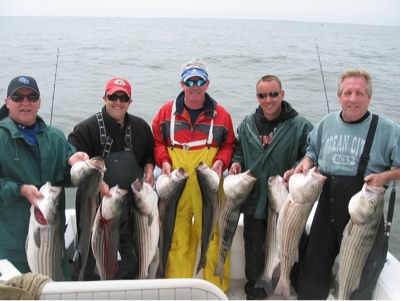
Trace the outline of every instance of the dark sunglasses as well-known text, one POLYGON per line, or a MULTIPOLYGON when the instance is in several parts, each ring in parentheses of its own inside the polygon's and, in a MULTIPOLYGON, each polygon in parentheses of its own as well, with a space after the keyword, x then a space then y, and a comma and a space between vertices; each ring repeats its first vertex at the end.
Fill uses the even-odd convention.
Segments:
POLYGON ((34 102, 38 101, 39 97, 39 95, 35 94, 30 94, 26 95, 20 94, 14 94, 10 96, 10 97, 13 102, 15 102, 22 103, 26 96, 29 102, 34 102))
POLYGON ((277 91, 276 91, 275 92, 265 93, 258 93, 257 96, 261 99, 266 99, 268 95, 271 99, 278 97, 277 96, 281 93, 277 91))
POLYGON ((206 84, 207 80, 201 79, 199 79, 195 81, 191 80, 188 80, 184 82, 184 85, 188 87, 192 87, 196 84, 198 87, 202 86, 206 84))
POLYGON ((115 101, 117 101, 119 99, 122 103, 126 103, 129 102, 130 98, 126 95, 122 95, 110 94, 112 95, 107 95, 107 99, 114 102, 115 101))

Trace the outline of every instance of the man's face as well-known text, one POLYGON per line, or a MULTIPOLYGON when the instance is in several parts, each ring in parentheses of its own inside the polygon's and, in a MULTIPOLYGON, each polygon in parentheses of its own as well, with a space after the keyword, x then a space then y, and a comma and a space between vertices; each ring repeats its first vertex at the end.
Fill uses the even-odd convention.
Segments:
POLYGON ((203 103, 205 100, 205 94, 208 88, 209 84, 209 80, 205 81, 203 85, 199 86, 197 84, 199 80, 203 81, 201 77, 196 76, 188 79, 186 82, 188 84, 189 80, 193 82, 193 86, 191 87, 186 85, 181 80, 181 86, 185 93, 185 100, 186 100, 193 103, 203 103))
POLYGON ((277 81, 273 80, 271 81, 262 81, 258 84, 257 89, 257 94, 256 96, 264 115, 267 120, 272 120, 276 118, 280 115, 282 110, 281 103, 284 97, 284 91, 280 87, 277 81))
POLYGON ((368 110, 368 106, 370 102, 371 97, 367 95, 366 91, 366 87, 367 83, 365 78, 361 76, 362 77, 346 77, 343 81, 343 91, 339 97, 339 101, 341 105, 342 109, 342 117, 345 122, 352 122, 356 121, 360 119, 365 115, 368 110))
POLYGON ((103 97, 106 106, 106 110, 109 115, 114 119, 121 124, 122 124, 126 113, 132 100, 128 97, 126 93, 122 91, 117 91, 112 94, 113 95, 108 95, 103 97))
POLYGON ((36 120, 37 113, 40 107, 41 100, 38 96, 36 92, 28 88, 22 88, 14 92, 10 97, 5 99, 5 103, 9 111, 9 116, 18 123, 25 126, 29 126, 35 124, 36 120), (29 102, 27 95, 31 100, 29 102), (17 100, 18 98, 23 100, 17 100))

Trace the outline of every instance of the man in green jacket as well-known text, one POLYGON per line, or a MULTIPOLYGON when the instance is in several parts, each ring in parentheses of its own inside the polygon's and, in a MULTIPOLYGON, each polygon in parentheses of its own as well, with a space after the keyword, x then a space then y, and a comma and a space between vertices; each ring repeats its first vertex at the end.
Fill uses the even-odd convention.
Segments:
MULTIPOLYGON (((28 233, 31 205, 37 206, 37 200, 43 196, 38 189, 48 181, 54 186, 71 186, 70 168, 73 164, 79 161, 88 159, 87 153, 77 152, 74 146, 68 143, 63 133, 59 130, 46 124, 37 114, 41 102, 39 89, 35 80, 28 76, 19 76, 10 81, 8 88, 5 103, 0 110, 0 240, 0 259, 7 259, 22 273, 30 272, 25 249, 26 238, 28 233)), ((64 255, 63 268, 65 279, 70 279, 68 257, 64 255)), ((65 193, 63 188, 61 199, 62 217, 65 222, 65 193)))
POLYGON ((265 255, 263 247, 266 235, 268 194, 267 182, 269 177, 277 175, 283 175, 287 170, 295 167, 305 154, 307 146, 307 135, 313 128, 312 124, 293 109, 289 103, 283 100, 285 93, 279 78, 272 75, 266 75, 259 79, 256 86, 256 95, 259 105, 257 109, 243 119, 237 130, 238 140, 229 174, 237 174, 249 169, 257 180, 252 191, 243 205, 241 209, 244 214, 245 272, 247 280, 244 289, 248 299, 259 299, 268 296, 264 288, 254 288, 255 283, 263 271, 265 259, 265 255))

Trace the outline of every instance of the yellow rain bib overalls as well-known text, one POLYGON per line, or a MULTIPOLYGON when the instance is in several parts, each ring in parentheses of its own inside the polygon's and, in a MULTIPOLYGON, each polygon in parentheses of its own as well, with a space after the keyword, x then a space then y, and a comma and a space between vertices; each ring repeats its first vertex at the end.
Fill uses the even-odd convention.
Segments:
MULTIPOLYGON (((218 152, 218 148, 206 147, 211 144, 208 140, 212 140, 212 131, 213 123, 211 123, 210 130, 209 139, 202 141, 195 141, 190 143, 184 144, 174 141, 174 130, 175 116, 172 112, 171 121, 171 140, 173 145, 178 144, 183 146, 183 150, 173 147, 168 147, 168 151, 172 161, 172 171, 180 167, 184 169, 189 175, 185 188, 178 203, 174 230, 171 247, 166 265, 166 278, 193 278, 196 261, 196 254, 198 247, 198 241, 201 241, 202 225, 202 197, 195 170, 200 162, 204 162, 211 168, 213 159, 218 152), (194 146, 204 145, 204 149, 190 150, 190 146, 194 146)), ((217 223, 214 232, 214 236, 209 246, 206 256, 206 264, 203 273, 204 279, 214 284, 226 293, 229 288, 230 284, 230 252, 229 252, 224 265, 224 277, 221 285, 219 277, 214 275, 214 271, 218 261, 219 245, 219 228, 217 223)), ((222 186, 223 180, 221 180, 219 190, 220 208, 224 198, 223 188, 222 186)))

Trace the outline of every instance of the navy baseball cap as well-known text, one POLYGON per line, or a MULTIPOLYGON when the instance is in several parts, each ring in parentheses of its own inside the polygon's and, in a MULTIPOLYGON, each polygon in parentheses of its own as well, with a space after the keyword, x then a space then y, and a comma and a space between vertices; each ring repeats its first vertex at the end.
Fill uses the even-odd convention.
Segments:
POLYGON ((38 87, 36 82, 34 78, 27 76, 18 76, 11 80, 11 81, 8 87, 7 93, 7 97, 9 97, 15 93, 18 90, 22 88, 28 88, 34 91, 40 96, 39 88, 38 87))

